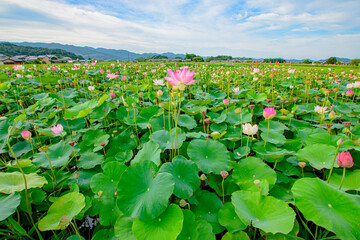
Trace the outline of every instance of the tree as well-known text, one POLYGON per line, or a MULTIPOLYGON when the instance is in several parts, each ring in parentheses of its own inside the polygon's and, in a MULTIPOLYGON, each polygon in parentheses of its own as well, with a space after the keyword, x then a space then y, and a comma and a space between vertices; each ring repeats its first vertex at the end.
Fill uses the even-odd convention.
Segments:
POLYGON ((194 54, 190 54, 186 53, 185 59, 189 59, 193 60, 194 56, 195 57, 197 56, 194 54))
POLYGON ((306 64, 311 64, 312 62, 308 59, 306 59, 301 63, 306 64))
POLYGON ((359 66, 360 64, 360 59, 355 59, 351 60, 351 65, 359 66))
POLYGON ((201 56, 197 56, 193 58, 192 61, 197 62, 204 62, 204 60, 201 56))
POLYGON ((332 57, 328 58, 325 62, 325 64, 336 64, 337 62, 337 58, 335 57, 332 57))
POLYGON ((182 57, 178 56, 176 56, 175 59, 182 59, 182 57))

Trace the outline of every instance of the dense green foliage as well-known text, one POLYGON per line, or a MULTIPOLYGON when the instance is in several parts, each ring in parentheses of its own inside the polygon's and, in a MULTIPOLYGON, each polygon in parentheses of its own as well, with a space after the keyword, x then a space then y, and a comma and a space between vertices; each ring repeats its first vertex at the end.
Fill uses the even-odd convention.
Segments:
POLYGON ((54 55, 58 57, 59 58, 65 57, 69 57, 74 60, 78 59, 80 60, 84 59, 82 56, 73 54, 73 53, 64 50, 58 49, 52 49, 36 47, 20 46, 6 42, 2 42, 1 44, 0 42, 0 53, 6 55, 12 56, 19 55, 33 56, 46 55, 54 55))
POLYGON ((282 63, 286 62, 285 59, 279 58, 266 58, 262 61, 269 63, 269 62, 274 63, 279 62, 277 63, 282 63))
POLYGON ((337 58, 335 57, 332 57, 328 58, 325 62, 325 64, 336 64, 337 62, 337 58))

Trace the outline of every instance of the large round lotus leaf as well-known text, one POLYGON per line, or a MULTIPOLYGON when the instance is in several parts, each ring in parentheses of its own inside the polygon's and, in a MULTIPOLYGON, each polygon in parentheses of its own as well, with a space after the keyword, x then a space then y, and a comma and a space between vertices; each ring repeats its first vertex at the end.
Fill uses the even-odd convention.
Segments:
MULTIPOLYGON (((61 167, 65 165, 69 160, 69 157, 73 150, 73 149, 70 145, 66 144, 62 141, 58 143, 53 145, 48 148, 47 154, 51 161, 52 167, 61 167)), ((45 168, 50 169, 50 167, 48 159, 46 156, 45 152, 39 152, 41 153, 37 153, 34 157, 33 162, 36 166, 40 166, 45 168)))
POLYGON ((104 171, 103 173, 99 173, 95 175, 91 178, 90 186, 93 192, 96 194, 104 196, 114 196, 116 191, 117 191, 117 186, 119 181, 122 174, 126 169, 126 165, 123 165, 125 164, 114 161, 113 161, 104 165, 104 171))
POLYGON ((189 240, 187 239, 196 240, 204 240, 202 239, 211 240, 215 240, 215 235, 212 231, 212 227, 207 221, 203 220, 195 220, 195 215, 189 210, 185 210, 183 211, 184 217, 183 227, 181 232, 177 239, 178 240, 189 240))
POLYGON ((276 181, 276 172, 272 169, 260 159, 255 157, 250 157, 240 160, 235 166, 233 172, 233 179, 235 183, 239 185, 240 188, 245 190, 254 187, 254 180, 267 180, 270 186, 270 188, 275 185, 276 181))
POLYGON ((163 172, 169 173, 174 176, 175 185, 174 189, 174 193, 178 198, 186 199, 193 195, 193 193, 200 185, 200 179, 198 175, 198 169, 195 163, 189 160, 183 159, 176 159, 169 163, 163 164, 159 171, 160 173, 163 172))
MULTIPOLYGON (((23 175, 19 172, 6 173, 0 172, 0 192, 2 193, 9 194, 15 192, 19 192, 25 189, 25 185, 23 175)), ((31 173, 29 174, 25 174, 25 175, 27 182, 27 189, 41 187, 45 184, 47 184, 45 177, 38 176, 36 173, 31 173)))
POLYGON ((205 220, 210 223, 212 227, 215 234, 222 232, 225 228, 221 226, 218 221, 218 213, 221 208, 223 205, 221 201, 218 196, 214 193, 203 190, 198 190, 195 195, 196 199, 198 200, 198 204, 192 208, 195 214, 197 219, 201 219, 205 220))
POLYGON ((227 230, 232 233, 237 231, 245 229, 248 226, 242 222, 239 218, 235 212, 235 209, 232 203, 230 202, 228 202, 223 205, 223 207, 219 210, 218 215, 218 219, 219 223, 223 226, 226 227, 227 230))
POLYGON ((182 211, 178 205, 171 204, 161 215, 154 219, 144 220, 145 219, 135 218, 134 220, 132 229, 135 236, 137 240, 175 240, 182 230, 184 217, 182 211))
POLYGON ((242 231, 238 231, 240 232, 231 233, 229 232, 224 235, 221 240, 250 240, 249 236, 247 235, 248 234, 242 231))
POLYGON ((226 147, 221 143, 210 139, 207 141, 203 139, 196 139, 191 141, 187 149, 187 152, 191 160, 194 161, 203 172, 208 173, 213 172, 217 174, 221 174, 219 172, 228 170, 230 162, 230 154, 226 147))
POLYGON ((149 161, 144 161, 131 165, 121 176, 118 186, 118 194, 117 192, 118 199, 117 203, 120 210, 127 216, 145 218, 154 218, 163 213, 168 205, 168 200, 174 189, 174 180, 171 174, 167 173, 162 173, 156 174, 157 168, 153 162, 149 161))
POLYGON ((20 194, 14 192, 9 195, 1 194, 0 195, 0 207, 1 205, 0 212, 0 221, 2 221, 13 214, 16 210, 20 203, 20 194))
POLYGON ((87 153, 82 154, 79 159, 77 165, 79 168, 90 169, 94 168, 94 167, 103 163, 104 159, 104 155, 96 153, 91 152, 87 152, 87 153))
POLYGON ((148 160, 153 162, 158 166, 160 165, 161 161, 160 162, 160 157, 161 149, 159 149, 159 144, 155 142, 151 141, 150 141, 146 143, 145 143, 142 148, 137 154, 131 162, 131 164, 138 163, 136 162, 144 161, 148 160))
POLYGON ((332 187, 323 181, 317 178, 303 178, 296 181, 293 186, 292 191, 294 195, 296 207, 299 209, 307 220, 312 221, 316 224, 323 227, 328 230, 334 232, 339 238, 349 240, 356 239, 360 239, 360 200, 359 196, 351 195, 332 187))
POLYGON ((122 214, 117 220, 114 227, 114 233, 118 240, 136 240, 136 239, 132 231, 133 220, 131 217, 127 217, 123 215, 122 214))
MULTIPOLYGON (((300 160, 305 160, 309 161, 310 165, 315 168, 319 170, 325 168, 329 169, 331 168, 334 157, 336 150, 337 149, 333 146, 324 144, 311 144, 313 145, 308 145, 304 148, 298 151, 297 155, 297 159, 300 160)), ((335 163, 334 167, 338 167, 339 166, 335 163)))
POLYGON ((72 192, 62 196, 55 201, 50 207, 46 216, 39 221, 38 226, 39 230, 44 231, 65 229, 69 225, 71 220, 85 207, 85 196, 80 193, 76 192, 72 192), (60 224, 61 219, 62 223, 60 224), (63 219, 66 218, 66 220, 63 219))
POLYGON ((260 233, 263 238, 267 240, 291 240, 295 239, 302 240, 302 238, 298 238, 297 236, 300 230, 298 221, 295 220, 295 223, 293 228, 291 232, 287 234, 278 233, 274 234, 270 233, 265 233, 264 231, 260 230, 260 233))
POLYGON ((294 212, 288 204, 271 196, 266 196, 262 195, 258 192, 249 192, 241 190, 233 193, 232 198, 232 202, 235 208, 236 213, 240 219, 242 221, 248 225, 252 224, 253 226, 261 229, 266 232, 270 232, 274 234, 279 232, 281 233, 288 234, 292 229, 294 224, 295 216, 294 212))
POLYGON ((162 149, 176 149, 181 147, 186 138, 186 136, 180 128, 177 128, 177 134, 178 142, 176 147, 175 144, 175 129, 174 127, 171 131, 172 136, 171 138, 169 131, 165 130, 160 130, 153 133, 152 133, 151 137, 152 141, 153 141, 159 144, 159 147, 162 149), (171 139, 172 137, 172 142, 171 143, 171 139))

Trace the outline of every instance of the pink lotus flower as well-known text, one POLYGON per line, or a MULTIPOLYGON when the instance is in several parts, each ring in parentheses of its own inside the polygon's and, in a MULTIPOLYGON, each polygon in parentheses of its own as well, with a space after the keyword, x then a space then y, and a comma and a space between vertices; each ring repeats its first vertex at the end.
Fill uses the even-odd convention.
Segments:
POLYGON ((71 67, 71 70, 80 70, 80 68, 76 67, 71 67))
POLYGON ((26 130, 27 131, 23 131, 21 134, 21 135, 24 139, 28 139, 31 138, 31 134, 32 136, 31 132, 26 130))
POLYGON ((223 99, 223 103, 224 105, 228 105, 229 104, 229 100, 227 99, 223 99))
POLYGON ((18 70, 22 71, 26 68, 22 65, 15 65, 11 68, 13 68, 13 70, 17 71, 18 70))
POLYGON ((161 89, 159 89, 156 94, 157 94, 158 97, 160 97, 164 94, 163 93, 161 89))
POLYGON ((111 81, 111 79, 115 79, 119 78, 119 75, 118 75, 111 73, 112 74, 107 74, 106 77, 110 79, 111 81))
POLYGON ((100 69, 100 73, 104 73, 104 69, 100 69))
POLYGON ((350 97, 354 95, 354 91, 353 90, 349 90, 346 92, 346 96, 350 97))
POLYGON ((125 81, 126 79, 125 75, 124 77, 123 75, 121 78, 122 81, 125 81))
POLYGON ((177 72, 173 72, 171 69, 167 70, 167 74, 171 77, 165 77, 164 79, 171 85, 172 85, 174 90, 178 90, 177 89, 184 91, 182 90, 185 90, 185 86, 188 85, 192 84, 197 80, 193 80, 193 73, 194 75, 195 71, 190 72, 185 68, 182 70, 177 70, 177 72))
POLYGON ((263 110, 263 115, 265 118, 266 119, 270 119, 274 118, 276 114, 276 110, 275 109, 271 107, 268 107, 263 110))
POLYGON ((337 157, 337 163, 340 167, 349 168, 353 166, 354 164, 353 159, 351 155, 348 151, 344 151, 340 153, 339 153, 337 157))
POLYGON ((324 107, 317 105, 317 107, 316 105, 314 109, 315 111, 316 112, 320 114, 323 114, 328 112, 327 109, 329 108, 325 107, 324 107))
POLYGON ((115 93, 111 92, 113 93, 110 93, 110 97, 113 98, 117 97, 116 96, 115 93))
POLYGON ((51 132, 56 135, 60 134, 63 130, 63 126, 61 124, 57 124, 57 125, 52 128, 51 127, 51 132))

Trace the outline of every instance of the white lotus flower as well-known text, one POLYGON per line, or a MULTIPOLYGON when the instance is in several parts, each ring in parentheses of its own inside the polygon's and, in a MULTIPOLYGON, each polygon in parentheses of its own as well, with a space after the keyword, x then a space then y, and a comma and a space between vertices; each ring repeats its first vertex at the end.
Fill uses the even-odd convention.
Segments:
POLYGON ((252 135, 256 134, 258 130, 258 126, 255 124, 253 127, 250 123, 247 123, 242 125, 243 127, 243 133, 247 135, 252 135))

